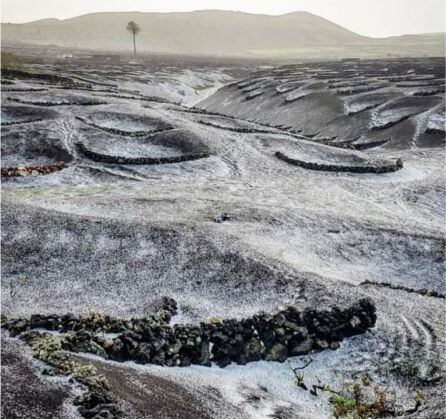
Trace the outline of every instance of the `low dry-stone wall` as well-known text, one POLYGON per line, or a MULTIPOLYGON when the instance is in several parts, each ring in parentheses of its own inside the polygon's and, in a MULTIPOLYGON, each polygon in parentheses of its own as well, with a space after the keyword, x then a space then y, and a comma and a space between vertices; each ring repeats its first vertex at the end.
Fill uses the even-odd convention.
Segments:
POLYGON ((11 79, 17 78, 20 79, 36 79, 46 81, 54 84, 59 83, 72 85, 76 83, 70 78, 52 74, 28 72, 26 71, 10 69, 2 69, 2 78, 11 79))
POLYGON ((407 287, 401 285, 393 284, 385 282, 381 282, 366 280, 358 285, 363 286, 371 285, 373 286, 387 288, 395 290, 401 290, 410 293, 415 293, 419 294, 423 296, 437 298, 446 299, 446 295, 442 293, 432 289, 422 288, 424 289, 415 289, 407 287))
POLYGON ((38 106, 52 107, 61 106, 90 106, 103 105, 107 103, 105 102, 96 100, 74 101, 61 101, 57 102, 45 101, 33 101, 23 100, 18 98, 8 97, 7 99, 12 102, 29 105, 38 106))
POLYGON ((326 349, 336 349, 344 338, 362 333, 374 326, 376 319, 375 307, 371 299, 362 299, 346 309, 335 307, 328 310, 299 309, 291 306, 273 315, 263 313, 239 320, 233 319, 221 320, 215 318, 197 325, 169 324, 172 316, 176 314, 176 304, 174 300, 165 298, 161 309, 149 317, 126 320, 118 319, 97 314, 81 317, 70 315, 34 315, 29 318, 2 319, 2 326, 10 331, 12 335, 35 334, 33 329, 59 331, 63 337, 63 349, 76 352, 93 352, 116 361, 134 361, 138 363, 149 363, 168 366, 187 366, 193 364, 210 366, 212 361, 222 367, 234 362, 241 364, 261 360, 284 362, 288 357, 306 354, 326 349), (122 333, 113 339, 98 335, 98 332, 122 333))
POLYGON ((163 157, 127 157, 110 155, 97 153, 87 148, 84 144, 79 142, 75 145, 79 151, 88 158, 96 162, 132 165, 151 165, 162 164, 177 163, 200 159, 209 157, 209 155, 205 153, 187 154, 177 156, 163 157))
POLYGON ((375 163, 371 162, 368 164, 361 165, 347 164, 342 165, 340 164, 330 164, 309 162, 289 157, 278 151, 274 155, 284 161, 295 166, 303 167, 305 169, 322 171, 339 172, 366 173, 383 173, 394 172, 403 168, 403 163, 401 159, 397 159, 395 162, 383 163, 375 163))
POLYGON ((173 126, 166 124, 156 129, 145 131, 127 131, 116 129, 118 128, 105 127, 98 125, 89 121, 84 118, 76 116, 75 118, 85 124, 112 134, 123 136, 134 137, 140 137, 149 136, 158 133, 167 131, 173 129, 173 126))
POLYGON ((26 120, 20 121, 15 121, 1 122, 1 126, 11 126, 23 124, 33 123, 37 122, 41 122, 42 120, 41 118, 37 118, 35 119, 26 120))

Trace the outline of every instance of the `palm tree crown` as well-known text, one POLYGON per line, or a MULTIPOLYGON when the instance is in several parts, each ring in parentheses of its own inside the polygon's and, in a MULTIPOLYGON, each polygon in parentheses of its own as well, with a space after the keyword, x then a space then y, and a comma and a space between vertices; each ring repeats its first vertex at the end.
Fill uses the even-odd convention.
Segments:
POLYGON ((138 24, 133 21, 129 21, 131 22, 128 22, 126 29, 133 34, 135 34, 135 35, 139 33, 141 29, 140 28, 138 24))

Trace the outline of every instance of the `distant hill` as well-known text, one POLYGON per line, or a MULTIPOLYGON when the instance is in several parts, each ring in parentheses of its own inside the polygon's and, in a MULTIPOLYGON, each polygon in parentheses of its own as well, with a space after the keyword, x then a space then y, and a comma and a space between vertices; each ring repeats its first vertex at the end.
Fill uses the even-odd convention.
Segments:
POLYGON ((375 39, 361 36, 327 20, 307 12, 299 12, 276 16, 252 14, 237 12, 209 10, 183 13, 151 13, 129 12, 89 14, 66 20, 49 19, 23 24, 2 24, 2 45, 22 43, 44 45, 56 45, 68 48, 115 51, 132 51, 131 38, 125 29, 126 23, 132 20, 140 24, 141 32, 138 36, 138 48, 140 52, 174 53, 208 55, 268 57, 277 58, 301 57, 305 58, 357 56, 361 57, 376 56, 414 55, 444 55, 444 34, 420 35, 375 39))

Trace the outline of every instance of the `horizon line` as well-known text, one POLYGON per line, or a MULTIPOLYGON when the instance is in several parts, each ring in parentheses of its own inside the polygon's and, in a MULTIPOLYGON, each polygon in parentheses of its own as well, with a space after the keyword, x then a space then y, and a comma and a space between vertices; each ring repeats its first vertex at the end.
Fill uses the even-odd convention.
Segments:
POLYGON ((284 16, 292 14, 303 13, 321 18, 322 19, 329 20, 318 15, 314 13, 302 10, 298 10, 290 12, 277 14, 259 13, 243 11, 244 10, 224 9, 192 9, 194 10, 182 11, 171 11, 167 12, 145 11, 136 10, 130 11, 125 10, 117 11, 110 11, 106 10, 102 11, 94 11, 78 15, 74 15, 66 18, 48 17, 41 18, 29 21, 20 22, 6 21, 8 22, 1 21, 0 23, 22 24, 33 23, 41 21, 50 20, 64 21, 89 15, 100 14, 129 14, 133 13, 148 14, 184 14, 206 12, 221 12, 238 13, 250 15, 263 16, 277 17, 284 16))
POLYGON ((215 8, 211 9, 196 9, 185 11, 171 11, 167 12, 145 11, 133 10, 135 11, 124 11, 126 10, 118 11, 94 11, 64 18, 51 17, 46 17, 29 21, 19 22, 15 21, 5 21, 1 20, 0 24, 6 24, 23 25, 35 23, 48 20, 54 20, 60 22, 64 22, 73 19, 79 18, 90 15, 103 14, 129 14, 133 13, 146 14, 159 14, 163 15, 174 14, 185 14, 205 12, 220 12, 237 13, 249 15, 275 17, 280 17, 300 13, 314 16, 342 27, 347 30, 367 38, 382 39, 405 36, 418 35, 446 35, 446 31, 440 32, 437 31, 429 32, 403 33, 398 35, 393 35, 376 37, 367 35, 363 35, 329 19, 308 11, 301 10, 297 10, 285 13, 275 14, 263 13, 259 13, 230 9, 222 9, 215 8))

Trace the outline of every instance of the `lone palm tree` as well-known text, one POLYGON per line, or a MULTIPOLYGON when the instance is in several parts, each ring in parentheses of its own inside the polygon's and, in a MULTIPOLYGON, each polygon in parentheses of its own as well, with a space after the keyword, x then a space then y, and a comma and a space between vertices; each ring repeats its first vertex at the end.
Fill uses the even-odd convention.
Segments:
POLYGON ((129 32, 131 32, 133 37, 134 53, 136 56, 136 36, 140 31, 141 30, 139 26, 133 21, 129 21, 126 28, 129 32))

